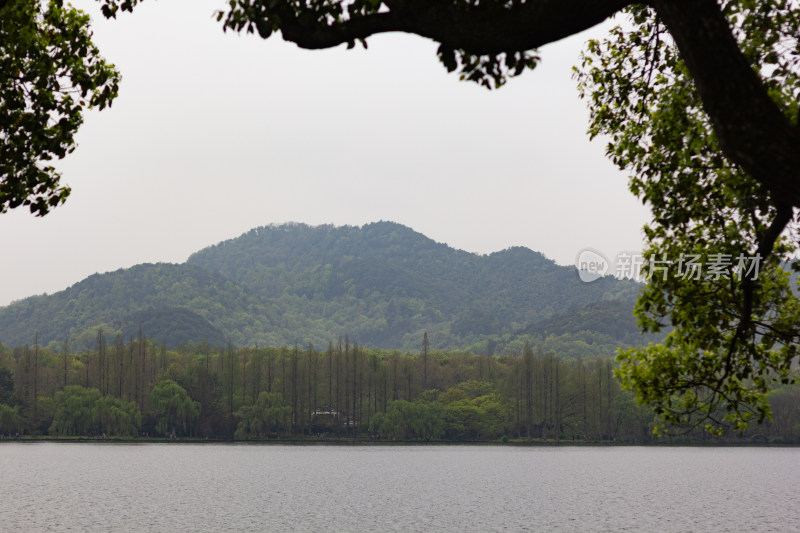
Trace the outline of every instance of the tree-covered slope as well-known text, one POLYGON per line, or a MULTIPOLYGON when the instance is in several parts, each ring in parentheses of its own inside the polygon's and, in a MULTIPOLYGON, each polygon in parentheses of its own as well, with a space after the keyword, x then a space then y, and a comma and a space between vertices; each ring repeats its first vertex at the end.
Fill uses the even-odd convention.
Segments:
POLYGON ((0 309, 0 340, 6 344, 31 343, 36 330, 42 343, 61 342, 67 336, 92 338, 86 331, 102 324, 108 332, 129 331, 132 320, 149 323, 145 333, 150 338, 172 343, 170 330, 188 331, 183 340, 219 340, 221 335, 237 344, 281 345, 294 343, 323 345, 345 333, 361 345, 418 351, 423 332, 428 331, 432 348, 469 347, 492 337, 513 335, 532 324, 593 303, 635 294, 635 284, 607 278, 586 284, 580 281, 573 267, 560 266, 536 252, 518 247, 483 256, 450 248, 404 226, 386 221, 358 227, 309 226, 301 224, 261 227, 193 254, 185 264, 142 265, 106 274, 93 275, 66 290, 50 296, 32 297, 0 309), (173 310, 185 308, 208 322, 207 326, 194 320, 191 327, 173 310))
POLYGON ((577 335, 583 332, 588 332, 614 340, 623 344, 638 345, 659 341, 664 338, 664 334, 654 334, 642 335, 633 315, 633 309, 636 298, 624 297, 619 299, 598 301, 579 308, 573 308, 568 311, 530 325, 525 330, 525 334, 542 336, 555 335, 559 336, 568 335, 577 335))
POLYGON ((185 308, 152 308, 132 313, 123 319, 120 324, 122 339, 137 338, 140 330, 150 338, 163 342, 168 349, 172 349, 183 343, 193 344, 203 340, 212 346, 224 346, 227 342, 228 338, 222 331, 200 315, 185 308))
POLYGON ((239 237, 205 249, 191 256, 187 263, 222 273, 254 293, 277 302, 286 314, 285 319, 297 326, 296 331, 339 325, 334 331, 346 331, 361 341, 375 346, 417 348, 424 330, 429 331, 437 346, 457 347, 473 343, 476 337, 512 332, 538 320, 624 292, 635 292, 633 284, 611 279, 602 279, 590 284, 582 283, 573 268, 560 266, 536 252, 518 247, 484 256, 453 249, 399 224, 388 222, 379 222, 359 227, 309 226, 297 224, 257 228, 239 237))
MULTIPOLYGON (((109 273, 93 275, 63 291, 47 296, 36 296, 19 301, 0 309, 0 339, 7 345, 31 344, 37 331, 42 345, 52 341, 62 342, 68 336, 72 342, 80 342, 87 330, 102 326, 107 334, 112 335, 129 326, 132 314, 154 309, 184 308, 195 313, 227 335, 239 331, 243 325, 256 321, 262 330, 271 327, 264 323, 276 320, 278 315, 274 307, 251 296, 243 289, 223 276, 191 265, 162 264, 143 264, 109 273)), ((146 330, 148 337, 156 338, 146 330)))

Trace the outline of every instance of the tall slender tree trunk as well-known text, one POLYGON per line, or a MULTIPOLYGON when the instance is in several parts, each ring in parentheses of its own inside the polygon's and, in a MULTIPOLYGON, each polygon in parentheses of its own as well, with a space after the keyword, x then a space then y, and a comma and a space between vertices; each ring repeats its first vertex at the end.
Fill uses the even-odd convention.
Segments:
POLYGON ((254 393, 252 398, 252 402, 254 405, 261 391, 260 388, 261 388, 262 372, 261 366, 262 360, 262 356, 259 350, 258 343, 255 346, 255 355, 256 367, 254 385, 254 393))
POLYGON ((393 359, 393 401, 396 401, 398 398, 398 361, 399 357, 396 353, 392 355, 393 359))
POLYGON ((70 336, 66 335, 64 340, 62 352, 63 362, 63 388, 66 388, 68 383, 68 363, 70 347, 69 344, 69 337, 70 336))
POLYGON ((427 390, 428 350, 429 347, 427 330, 424 333, 422 345, 423 369, 423 390, 427 390))
POLYGON ((560 388, 560 361, 558 357, 554 357, 555 367, 555 376, 554 380, 555 384, 555 437, 556 441, 560 440, 562 422, 560 388))
POLYGON ((38 376, 39 354, 39 349, 38 330, 35 334, 34 349, 34 368, 33 399, 33 417, 35 421, 37 419, 38 407, 38 376))
POLYGON ((333 346, 332 341, 329 341, 328 352, 328 404, 329 412, 333 407, 333 401, 332 394, 333 390, 332 386, 333 372, 333 346))
POLYGON ((292 432, 297 433, 298 405, 298 369, 299 349, 297 343, 295 343, 291 363, 291 394, 292 432))

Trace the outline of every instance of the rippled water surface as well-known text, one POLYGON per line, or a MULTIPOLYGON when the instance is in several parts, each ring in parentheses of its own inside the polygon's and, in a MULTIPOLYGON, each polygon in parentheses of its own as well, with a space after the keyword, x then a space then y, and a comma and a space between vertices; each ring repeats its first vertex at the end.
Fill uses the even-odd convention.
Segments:
POLYGON ((591 448, 521 448, 486 446, 294 446, 254 445, 3 443, 0 447, 0 531, 461 531, 714 531, 800 531, 800 448, 649 448, 627 447, 591 448))

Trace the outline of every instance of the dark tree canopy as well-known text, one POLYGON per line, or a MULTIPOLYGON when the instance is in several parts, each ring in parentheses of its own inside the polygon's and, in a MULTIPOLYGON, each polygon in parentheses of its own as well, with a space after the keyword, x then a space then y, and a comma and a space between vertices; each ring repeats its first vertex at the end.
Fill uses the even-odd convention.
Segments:
POLYGON ((44 2, 36 0, 0 0, 0 213, 24 205, 37 215, 44 215, 67 198, 71 189, 60 183, 60 176, 50 162, 64 157, 76 147, 74 137, 82 121, 83 109, 95 107, 102 109, 111 103, 117 94, 119 76, 112 66, 105 62, 92 42, 88 16, 59 0, 44 2))

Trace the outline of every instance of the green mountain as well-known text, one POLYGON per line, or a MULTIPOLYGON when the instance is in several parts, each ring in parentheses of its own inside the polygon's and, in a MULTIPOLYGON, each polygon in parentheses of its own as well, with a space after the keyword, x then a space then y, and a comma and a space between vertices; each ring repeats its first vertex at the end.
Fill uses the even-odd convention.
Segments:
MULTIPOLYGON (((397 223, 379 222, 359 227, 311 226, 296 224, 261 227, 193 254, 184 264, 145 264, 105 274, 96 274, 57 294, 29 298, 0 309, 0 341, 8 345, 31 344, 37 330, 41 343, 62 342, 66 336, 86 344, 94 339, 99 325, 109 334, 131 335, 141 325, 148 338, 172 344, 205 340, 218 345, 226 338, 238 345, 325 344, 343 334, 366 346, 418 351, 423 332, 428 331, 432 348, 459 348, 510 335, 542 333, 535 325, 585 307, 587 315, 611 313, 609 320, 629 319, 636 284, 607 277, 588 284, 580 281, 574 267, 559 266, 539 253, 519 246, 485 256, 453 249, 397 223), (618 302, 592 309, 599 302, 618 302)), ((636 342, 626 327, 621 336, 607 327, 602 331, 621 343, 636 342)))

